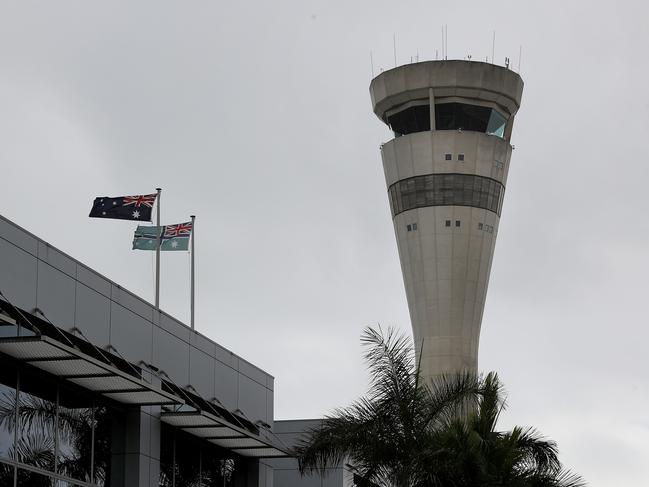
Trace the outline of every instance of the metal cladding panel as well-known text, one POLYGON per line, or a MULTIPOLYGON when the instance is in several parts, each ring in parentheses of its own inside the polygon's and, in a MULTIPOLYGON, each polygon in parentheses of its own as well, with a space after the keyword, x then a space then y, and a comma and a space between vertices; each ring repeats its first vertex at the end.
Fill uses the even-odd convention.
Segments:
POLYGON ((37 306, 44 312, 48 319, 57 324, 65 324, 74 323, 76 298, 75 292, 76 288, 76 283, 75 279, 46 263, 39 260, 38 265, 37 306))
POLYGON ((133 363, 138 363, 143 360, 148 363, 152 362, 152 351, 153 329, 152 323, 114 301, 111 304, 111 311, 110 342, 120 353, 127 360, 133 363))
POLYGON ((76 289, 76 293, 75 326, 81 330, 84 335, 94 344, 101 348, 110 343, 109 331, 110 327, 110 300, 105 296, 80 282, 77 282, 76 289))
MULTIPOLYGON (((0 218, 0 270, 0 289, 12 303, 23 309, 33 309, 36 305, 37 271, 37 259, 27 251, 23 250, 15 245, 3 239, 3 220, 0 218)), ((9 229, 9 224, 4 227, 9 229)))
POLYGON ((252 447, 263 448, 267 446, 263 443, 253 438, 248 438, 243 436, 241 437, 234 438, 212 439, 208 441, 222 447, 230 449, 243 448, 248 448, 252 447))

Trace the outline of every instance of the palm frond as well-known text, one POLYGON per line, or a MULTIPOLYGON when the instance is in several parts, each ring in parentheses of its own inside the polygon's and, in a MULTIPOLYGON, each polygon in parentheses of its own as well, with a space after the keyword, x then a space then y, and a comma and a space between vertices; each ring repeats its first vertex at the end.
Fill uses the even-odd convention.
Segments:
POLYGON ((54 451, 55 445, 53 437, 35 432, 22 437, 9 449, 9 457, 19 462, 26 464, 31 465, 47 470, 54 470, 54 451))

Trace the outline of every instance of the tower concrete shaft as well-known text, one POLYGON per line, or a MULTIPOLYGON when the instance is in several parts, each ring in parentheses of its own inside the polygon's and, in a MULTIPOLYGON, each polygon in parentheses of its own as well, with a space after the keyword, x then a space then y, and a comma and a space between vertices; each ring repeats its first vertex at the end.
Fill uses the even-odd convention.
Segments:
POLYGON ((382 145, 381 153, 417 354, 421 362, 421 374, 426 378, 463 371, 476 372, 480 330, 512 150, 510 141, 515 115, 520 105, 523 83, 519 75, 505 68, 486 63, 466 61, 430 61, 407 65, 384 72, 371 81, 370 90, 374 113, 392 129, 395 138, 382 145))

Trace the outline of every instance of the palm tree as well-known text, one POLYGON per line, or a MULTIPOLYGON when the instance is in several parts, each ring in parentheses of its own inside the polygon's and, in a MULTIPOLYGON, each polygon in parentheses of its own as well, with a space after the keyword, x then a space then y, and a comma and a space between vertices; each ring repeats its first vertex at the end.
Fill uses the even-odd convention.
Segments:
POLYGON ((534 429, 515 428, 509 432, 496 431, 497 420, 505 405, 502 388, 496 374, 492 373, 483 378, 467 374, 443 378, 425 386, 421 381, 410 340, 390 329, 384 338, 380 330, 366 328, 361 338, 370 375, 370 388, 367 395, 346 408, 339 409, 325 419, 321 427, 311 431, 310 436, 297 447, 295 452, 302 473, 317 471, 324 475, 326 468, 347 461, 354 472, 368 482, 379 486, 410 487, 436 486, 453 487, 486 487, 499 486, 522 487, 579 487, 585 485, 579 477, 562 469, 555 442, 543 439, 534 429))

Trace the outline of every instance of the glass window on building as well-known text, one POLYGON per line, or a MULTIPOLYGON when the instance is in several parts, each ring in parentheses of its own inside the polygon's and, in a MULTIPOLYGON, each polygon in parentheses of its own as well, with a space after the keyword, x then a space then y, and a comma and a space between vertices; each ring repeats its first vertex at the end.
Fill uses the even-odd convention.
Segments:
POLYGON ((0 365, 0 458, 9 458, 13 448, 15 433, 16 393, 17 370, 12 363, 7 363, 0 365))
POLYGON ((93 466, 95 482, 99 487, 110 486, 112 478, 117 476, 121 470, 119 465, 114 461, 113 455, 114 445, 117 445, 120 438, 123 438, 125 418, 123 412, 118 410, 107 404, 96 402, 94 412, 94 467, 93 466))
POLYGON ((226 487, 241 483, 241 476, 245 474, 245 470, 242 466, 238 457, 206 440, 202 440, 163 423, 161 427, 161 449, 159 487, 166 487, 226 487))
POLYGON ((18 468, 17 485, 19 487, 51 487, 54 485, 56 485, 54 480, 50 476, 40 473, 29 470, 18 468))
POLYGON ((200 443, 196 438, 182 431, 177 431, 175 438, 176 443, 175 448, 175 487, 193 487, 200 484, 200 443))
POLYGON ((0 462, 0 487, 14 487, 14 466, 4 463, 0 462))
POLYGON ((18 407, 18 432, 15 450, 14 459, 21 463, 49 471, 54 472, 55 465, 56 422, 57 402, 57 388, 56 383, 50 380, 43 380, 43 377, 33 373, 21 370, 19 384, 18 407))
POLYGON ((70 478, 87 482, 91 482, 92 446, 92 433, 94 417, 93 402, 92 397, 84 395, 82 391, 72 390, 62 386, 59 391, 58 427, 57 434, 58 443, 57 454, 57 472, 70 478))

